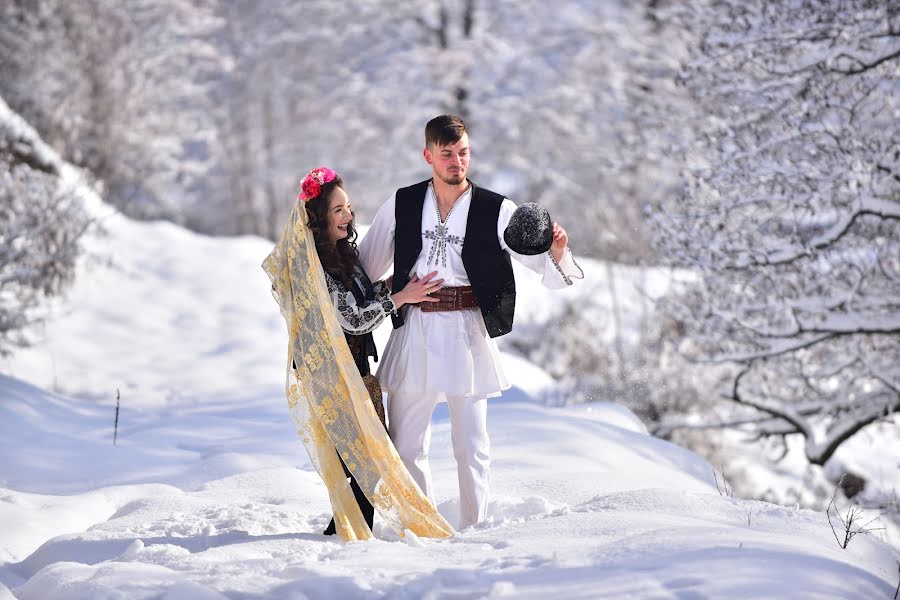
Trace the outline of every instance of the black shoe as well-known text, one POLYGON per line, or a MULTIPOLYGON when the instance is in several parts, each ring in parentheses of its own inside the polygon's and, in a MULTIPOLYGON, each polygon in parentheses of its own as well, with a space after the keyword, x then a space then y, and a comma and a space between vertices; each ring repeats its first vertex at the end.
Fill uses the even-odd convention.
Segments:
POLYGON ((336 535, 336 525, 334 520, 333 517, 330 523, 324 532, 323 535, 336 535))

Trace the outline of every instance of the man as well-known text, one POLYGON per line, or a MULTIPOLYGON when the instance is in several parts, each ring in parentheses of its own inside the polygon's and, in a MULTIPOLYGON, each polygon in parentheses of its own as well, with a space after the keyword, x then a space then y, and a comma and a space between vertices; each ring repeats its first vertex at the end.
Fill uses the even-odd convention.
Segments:
POLYGON ((554 224, 551 251, 531 257, 514 254, 505 243, 503 234, 516 206, 503 196, 478 186, 466 178, 470 161, 470 145, 465 125, 459 117, 444 114, 426 124, 424 158, 433 170, 431 179, 400 189, 381 207, 359 247, 361 263, 372 280, 380 280, 393 262, 393 291, 401 290, 408 282, 438 272, 432 281, 443 281, 443 287, 432 294, 441 301, 407 307, 392 315, 394 326, 377 374, 383 389, 388 393, 389 432, 400 457, 425 494, 434 502, 428 458, 431 414, 438 402, 448 402, 453 450, 457 464, 460 493, 460 530, 486 518, 490 460, 486 416, 487 398, 497 396, 510 387, 503 372, 494 338, 511 331, 515 304, 515 285, 510 255, 543 276, 546 287, 561 288, 571 284, 571 277, 584 277, 567 247, 567 234, 561 226, 554 224))

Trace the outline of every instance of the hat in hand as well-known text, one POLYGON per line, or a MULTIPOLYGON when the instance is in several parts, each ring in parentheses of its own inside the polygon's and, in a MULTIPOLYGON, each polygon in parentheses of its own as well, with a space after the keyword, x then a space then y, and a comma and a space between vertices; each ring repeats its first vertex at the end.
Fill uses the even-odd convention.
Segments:
POLYGON ((549 250, 553 243, 552 230, 552 223, 548 210, 536 203, 524 203, 515 210, 504 232, 504 239, 508 247, 517 254, 528 255, 535 255, 543 253, 549 250))

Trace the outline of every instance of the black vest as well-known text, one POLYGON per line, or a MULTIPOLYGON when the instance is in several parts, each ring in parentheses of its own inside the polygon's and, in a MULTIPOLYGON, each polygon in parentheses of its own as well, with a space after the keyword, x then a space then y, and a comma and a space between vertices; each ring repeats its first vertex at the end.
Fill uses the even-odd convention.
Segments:
MULTIPOLYGON (((497 234, 497 225, 503 196, 477 186, 470 181, 472 192, 464 243, 461 255, 465 269, 479 304, 486 328, 491 338, 510 333, 513 324, 516 292, 513 271, 509 254, 501 248, 497 234)), ((392 292, 400 291, 409 281, 409 274, 422 251, 422 218, 425 195, 430 179, 396 191, 394 269, 392 292)), ((403 314, 394 313, 392 317, 394 327, 398 328, 404 324, 403 314)))

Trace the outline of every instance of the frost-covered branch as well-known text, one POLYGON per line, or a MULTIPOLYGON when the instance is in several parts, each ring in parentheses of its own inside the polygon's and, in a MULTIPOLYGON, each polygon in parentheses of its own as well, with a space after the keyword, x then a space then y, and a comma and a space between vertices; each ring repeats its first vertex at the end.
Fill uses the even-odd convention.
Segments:
POLYGON ((815 436, 806 436, 806 455, 812 464, 824 465, 841 444, 868 425, 900 410, 900 395, 895 395, 890 399, 885 399, 880 402, 874 400, 873 405, 860 409, 853 413, 851 418, 837 423, 827 430, 822 438, 817 440, 815 436))
POLYGON ((749 369, 743 369, 735 378, 730 393, 727 398, 741 404, 747 405, 769 414, 785 421, 791 425, 794 431, 800 432, 809 439, 813 436, 813 430, 798 412, 789 406, 780 405, 775 403, 762 400, 758 400, 741 394, 740 389, 740 381, 749 371, 749 369))
POLYGON ((860 74, 868 70, 873 69, 879 66, 883 63, 896 59, 900 56, 900 47, 895 51, 870 61, 866 62, 854 56, 844 53, 838 55, 835 59, 848 58, 858 66, 848 69, 840 69, 832 67, 829 69, 835 72, 848 75, 860 74))
POLYGON ((857 209, 843 217, 824 232, 807 241, 803 248, 784 248, 767 253, 761 261, 755 258, 736 263, 730 268, 743 268, 752 262, 759 264, 774 265, 787 263, 809 255, 812 251, 826 247, 836 242, 846 235, 855 221, 863 215, 871 215, 886 219, 900 219, 900 202, 892 202, 872 199, 867 201, 862 201, 857 209))
POLYGON ((797 339, 791 339, 787 342, 782 344, 772 344, 755 351, 728 353, 719 353, 713 356, 702 356, 692 359, 699 363, 719 364, 726 363, 745 363, 764 358, 772 358, 791 353, 813 346, 825 340, 833 338, 841 334, 830 333, 797 339))
POLYGON ((858 431, 897 410, 900 355, 900 188, 896 128, 898 41, 896 13, 885 5, 857 0, 842 3, 778 5, 778 18, 773 20, 772 5, 761 0, 703 0, 673 9, 669 15, 690 32, 692 54, 678 76, 701 110, 696 123, 696 136, 686 157, 682 192, 651 212, 659 255, 671 265, 694 269, 699 278, 692 284, 686 282, 666 306, 684 331, 677 347, 684 356, 705 364, 737 363, 740 373, 724 399, 742 409, 733 420, 716 415, 707 421, 756 430, 761 437, 804 435, 808 460, 820 465, 858 431))

